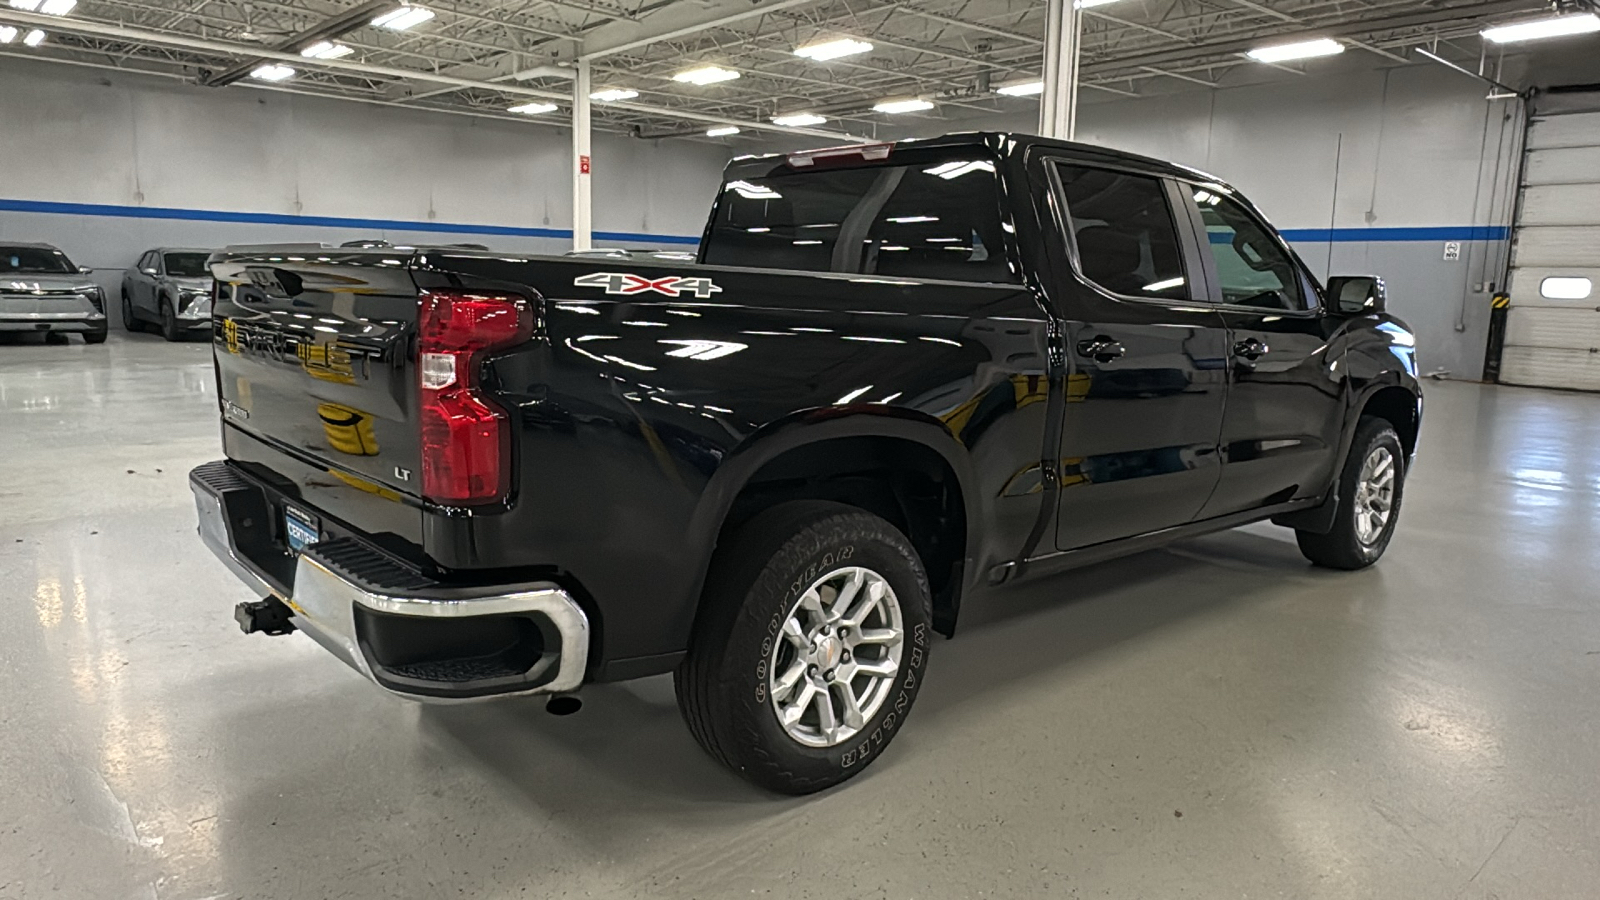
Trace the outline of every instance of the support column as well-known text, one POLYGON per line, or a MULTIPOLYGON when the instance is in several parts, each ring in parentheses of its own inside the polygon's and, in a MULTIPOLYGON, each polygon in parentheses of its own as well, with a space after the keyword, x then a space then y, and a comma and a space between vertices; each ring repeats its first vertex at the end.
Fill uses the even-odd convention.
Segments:
POLYGON ((591 67, 588 59, 580 57, 577 61, 576 75, 573 81, 572 126, 573 250, 589 250, 592 243, 591 145, 591 67))
POLYGON ((1039 131, 1042 136, 1068 140, 1074 139, 1076 119, 1082 13, 1073 0, 1047 0, 1047 14, 1041 111, 1039 131))

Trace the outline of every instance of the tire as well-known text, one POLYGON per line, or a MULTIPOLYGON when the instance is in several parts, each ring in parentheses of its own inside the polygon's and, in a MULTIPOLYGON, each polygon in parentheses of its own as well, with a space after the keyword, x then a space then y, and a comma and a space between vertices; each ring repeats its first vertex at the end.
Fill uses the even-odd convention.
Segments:
POLYGON ((175 313, 170 300, 164 298, 159 301, 161 335, 167 342, 177 342, 183 340, 183 335, 178 326, 175 313))
POLYGON ((1339 476, 1337 509, 1332 530, 1324 535, 1297 529, 1296 538, 1302 554, 1314 564, 1332 569, 1353 570, 1369 567, 1382 556, 1391 540, 1397 523, 1403 492, 1406 458, 1398 436, 1389 422, 1375 417, 1363 417, 1360 421, 1345 465, 1339 476), (1386 503, 1387 508, 1379 523, 1377 513, 1386 503), (1387 472, 1388 491, 1381 489, 1387 472))
POLYGON ((83 334, 84 339, 87 344, 101 344, 107 341, 109 325, 107 327, 97 331, 87 332, 83 334))
POLYGON ((883 519, 844 504, 810 500, 783 503, 746 522, 714 558, 688 655, 674 676, 679 707, 694 737, 711 756, 757 785, 785 794, 811 794, 856 776, 885 749, 908 715, 922 684, 932 632, 930 591, 920 560, 906 537, 883 519), (859 727, 850 723, 843 697, 846 690, 858 701, 859 727), (802 712, 790 727, 778 718, 780 701, 802 712), (821 699, 824 695, 838 731, 825 732, 821 699), (844 677, 846 665, 889 670, 844 677), (854 582, 859 585, 846 599, 844 612, 830 608, 854 582), (816 638, 815 643, 785 637, 787 626, 816 638), (798 665, 800 674, 786 686, 779 681, 798 665), (811 679, 836 672, 834 683, 811 679), (876 641, 858 642, 866 631, 874 632, 876 641), (899 643, 889 639, 899 618, 899 643))
POLYGON ((138 319, 133 307, 130 296, 125 289, 121 293, 121 309, 124 328, 130 333, 138 333, 144 330, 143 322, 138 319))

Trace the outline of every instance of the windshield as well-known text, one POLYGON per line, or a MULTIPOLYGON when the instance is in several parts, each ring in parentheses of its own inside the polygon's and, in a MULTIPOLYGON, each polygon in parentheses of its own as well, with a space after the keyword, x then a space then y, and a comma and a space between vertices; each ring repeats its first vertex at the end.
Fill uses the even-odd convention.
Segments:
POLYGON ((172 252, 164 254, 166 270, 168 275, 174 277, 204 277, 210 275, 206 265, 209 254, 204 252, 172 252))
POLYGON ((0 274, 71 274, 78 270, 61 251, 51 248, 0 246, 0 274))

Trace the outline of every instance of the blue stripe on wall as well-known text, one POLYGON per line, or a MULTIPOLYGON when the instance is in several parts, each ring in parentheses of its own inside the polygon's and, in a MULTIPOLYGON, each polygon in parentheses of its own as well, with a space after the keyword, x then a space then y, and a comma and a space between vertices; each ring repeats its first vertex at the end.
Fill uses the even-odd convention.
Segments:
POLYGON ((1507 226, 1425 226, 1421 227, 1360 228, 1326 228, 1282 229, 1281 234, 1288 241, 1323 243, 1332 242, 1482 241, 1505 240, 1510 234, 1507 226))
MULTIPOLYGON (((571 229, 542 228, 280 214, 0 199, 0 211, 64 214, 69 215, 284 225, 314 226, 407 231, 448 234, 492 235, 560 239, 571 239, 571 229)), ((1506 240, 1510 229, 1504 226, 1423 226, 1419 227, 1282 229, 1281 234, 1289 241, 1315 243, 1340 242, 1416 242, 1506 240)), ((698 245, 699 236, 597 231, 593 235, 596 239, 651 243, 698 245)), ((1227 242, 1227 235, 1213 235, 1211 240, 1227 242)))
MULTIPOLYGON (((373 230, 397 230, 449 234, 488 235, 565 239, 573 237, 570 229, 538 228, 341 217, 311 216, 171 208, 0 199, 0 211, 63 214, 67 215, 261 224, 333 227, 373 230)), ((594 231, 595 239, 649 243, 694 245, 699 243, 699 237, 625 232, 594 231)))

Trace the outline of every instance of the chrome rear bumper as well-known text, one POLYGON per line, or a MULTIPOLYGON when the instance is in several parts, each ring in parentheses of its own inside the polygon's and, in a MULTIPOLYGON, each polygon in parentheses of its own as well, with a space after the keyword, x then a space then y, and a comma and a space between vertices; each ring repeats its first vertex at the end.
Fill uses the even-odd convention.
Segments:
MULTIPOLYGON (((342 554, 325 553, 317 543, 292 559, 292 584, 283 589, 239 548, 227 494, 261 490, 220 463, 210 463, 191 472, 190 482, 196 501, 201 539, 230 570, 258 596, 274 595, 295 613, 290 622, 369 680, 395 695, 430 702, 447 702, 503 696, 570 692, 583 684, 592 633, 586 613, 566 590, 549 582, 525 584, 498 594, 489 589, 465 591, 444 586, 397 593, 364 582, 333 557, 349 557, 350 543, 345 541, 342 554), (403 631, 408 650, 415 651, 420 633, 416 623, 434 622, 442 643, 466 643, 459 630, 511 619, 531 623, 522 630, 536 649, 509 655, 514 662, 483 662, 480 656, 402 664, 384 660, 384 632, 403 631)), ((278 549, 279 560, 287 567, 290 560, 278 549)))

